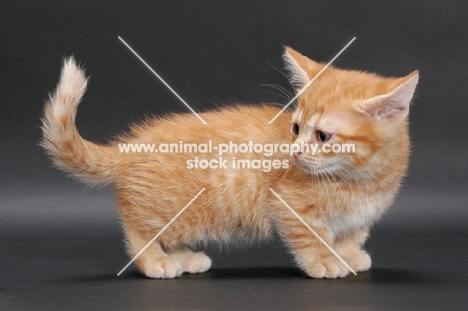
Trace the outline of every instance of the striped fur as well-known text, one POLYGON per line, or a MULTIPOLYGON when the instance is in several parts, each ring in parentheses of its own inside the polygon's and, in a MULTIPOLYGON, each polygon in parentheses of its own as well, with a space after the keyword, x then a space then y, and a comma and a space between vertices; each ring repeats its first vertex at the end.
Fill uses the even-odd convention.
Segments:
MULTIPOLYGON (((222 108, 200 114, 207 123, 203 124, 192 114, 176 114, 150 120, 133 126, 131 131, 105 146, 92 143, 81 138, 75 126, 76 109, 86 89, 87 80, 82 69, 77 66, 72 57, 65 60, 58 88, 46 103, 43 121, 43 146, 58 167, 88 184, 112 184, 117 191, 118 209, 124 225, 129 256, 137 254, 202 188, 207 188, 187 209, 135 262, 143 274, 155 278, 174 278, 185 272, 192 273, 205 272, 212 264, 206 254, 191 252, 190 247, 201 242, 235 243, 240 244, 270 238, 274 232, 279 233, 294 255, 299 266, 308 276, 333 278, 346 276, 349 272, 294 216, 268 189, 273 189, 357 271, 370 269, 371 259, 363 249, 370 227, 392 203, 407 168, 409 146, 407 114, 418 76, 416 72, 402 78, 384 78, 374 74, 329 67, 299 98, 294 113, 286 109, 271 126, 266 124, 280 111, 277 107, 240 105, 222 108), (197 156, 207 159, 217 159, 217 154, 119 153, 117 143, 204 143, 249 142, 264 143, 319 142, 316 137, 318 129, 332 134, 330 142, 356 144, 356 154, 300 154, 296 159, 284 154, 276 154, 272 157, 290 162, 290 168, 265 172, 260 169, 187 169, 187 161, 197 156), (300 127, 298 135, 291 133, 291 121, 300 127)), ((304 84, 322 68, 323 64, 317 63, 287 47, 285 58, 296 83, 304 84)), ((225 154, 223 157, 267 160, 272 158, 262 154, 225 154)))

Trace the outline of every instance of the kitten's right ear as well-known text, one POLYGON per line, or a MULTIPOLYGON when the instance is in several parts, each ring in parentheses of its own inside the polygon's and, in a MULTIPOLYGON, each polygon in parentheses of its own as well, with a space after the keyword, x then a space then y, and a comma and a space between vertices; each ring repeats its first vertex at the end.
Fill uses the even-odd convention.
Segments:
POLYGON ((314 62, 309 59, 303 55, 291 48, 285 45, 285 51, 283 55, 283 58, 285 62, 286 68, 289 72, 289 76, 290 80, 294 86, 298 89, 302 88, 309 83, 310 79, 308 75, 307 70, 310 66, 309 62, 314 62))

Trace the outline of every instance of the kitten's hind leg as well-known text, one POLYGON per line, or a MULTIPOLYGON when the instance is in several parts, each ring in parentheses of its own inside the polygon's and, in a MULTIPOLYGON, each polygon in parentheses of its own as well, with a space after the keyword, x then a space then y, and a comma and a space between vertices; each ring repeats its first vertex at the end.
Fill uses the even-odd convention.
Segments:
MULTIPOLYGON (((183 272, 182 264, 176 257, 166 254, 161 246, 160 242, 156 240, 148 246, 145 250, 135 261, 135 263, 141 272, 150 278, 174 278, 180 276, 183 272)), ((147 236, 137 230, 129 229, 127 228, 126 233, 129 253, 132 258, 141 251, 153 237, 147 236)))
POLYGON ((202 252, 194 252, 187 247, 183 246, 179 246, 179 247, 168 250, 168 254, 180 262, 182 266, 183 272, 192 273, 202 273, 208 270, 211 266, 211 261, 209 257, 202 252))

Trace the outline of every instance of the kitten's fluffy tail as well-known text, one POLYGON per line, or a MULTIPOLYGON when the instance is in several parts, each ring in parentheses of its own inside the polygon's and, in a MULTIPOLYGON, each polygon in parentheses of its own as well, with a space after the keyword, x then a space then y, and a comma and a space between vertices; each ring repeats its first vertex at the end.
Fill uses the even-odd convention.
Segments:
POLYGON ((113 182, 115 166, 116 150, 108 146, 103 146, 84 140, 78 132, 75 123, 75 118, 78 105, 86 90, 87 80, 83 70, 77 66, 73 57, 69 57, 64 60, 59 83, 56 90, 45 103, 44 114, 42 121, 43 139, 41 144, 49 155, 51 156, 55 165, 59 168, 69 173, 73 176, 91 185, 103 185, 113 182))

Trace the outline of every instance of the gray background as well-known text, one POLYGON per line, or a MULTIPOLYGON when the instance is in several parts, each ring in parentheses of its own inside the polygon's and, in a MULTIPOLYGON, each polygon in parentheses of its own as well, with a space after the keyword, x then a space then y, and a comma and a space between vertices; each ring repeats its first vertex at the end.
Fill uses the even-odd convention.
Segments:
POLYGON ((106 308, 113 304, 122 308, 255 308, 362 307, 392 307, 461 308, 466 305, 467 269, 463 267, 468 257, 467 131, 468 99, 467 25, 468 9, 464 1, 360 1, 49 1, 41 3, 32 1, 5 1, 0 4, 0 79, 2 103, 0 113, 0 274, 0 307, 17 308, 106 308), (371 71, 386 75, 401 76, 419 68, 421 77, 410 114, 413 149, 409 174, 393 208, 374 229, 368 248, 374 255, 374 270, 343 280, 326 281, 303 278, 279 242, 232 252, 209 250, 216 262, 211 272, 202 276, 185 276, 181 279, 163 282, 144 279, 132 268, 119 279, 114 275, 127 263, 111 188, 89 189, 50 167, 50 162, 37 145, 40 138, 39 123, 44 100, 57 83, 62 57, 74 54, 92 77, 84 102, 79 107, 77 122, 82 137, 101 143, 126 129, 131 122, 141 120, 147 115, 186 111, 185 107, 151 74, 119 40, 122 36, 197 112, 222 103, 247 102, 288 102, 260 84, 273 83, 291 90, 287 80, 274 68, 281 68, 282 45, 288 45, 316 60, 328 62, 353 36, 358 38, 334 64, 340 67, 371 71))

